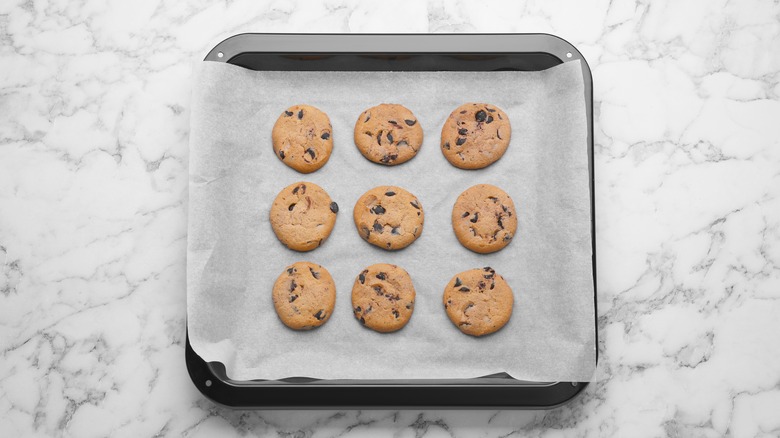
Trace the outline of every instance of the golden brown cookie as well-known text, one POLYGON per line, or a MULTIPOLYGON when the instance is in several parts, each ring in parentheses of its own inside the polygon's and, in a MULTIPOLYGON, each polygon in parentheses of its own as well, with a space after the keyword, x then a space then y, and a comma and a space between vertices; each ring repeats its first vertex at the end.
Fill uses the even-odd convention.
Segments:
POLYGON ((321 245, 324 240, 328 238, 335 224, 338 209, 338 205, 333 202, 325 190, 312 182, 297 182, 283 189, 277 196, 270 209, 270 220, 273 230, 280 242, 289 248, 298 251, 310 251, 321 245))
POLYGON ((512 291, 507 282, 490 267, 479 269, 473 269, 459 273, 451 279, 444 291, 443 298, 443 303, 448 316, 454 325, 464 333, 474 336, 482 336, 498 331, 509 321, 512 313, 514 300, 512 291))
POLYGON ((401 105, 393 104, 381 104, 366 110, 359 116, 354 128, 354 142, 364 157, 373 162, 390 166, 403 163, 411 159, 416 155, 423 143, 423 131, 417 119, 411 111, 401 105))
POLYGON ((404 248, 416 240, 421 234, 423 229, 424 215, 421 203, 413 194, 399 187, 393 186, 379 186, 368 191, 358 199, 354 207, 353 216, 358 232, 363 239, 374 245, 387 250, 395 250, 404 248))
POLYGON ((328 116, 317 108, 307 105, 294 105, 283 112, 276 121, 272 131, 272 142, 274 151, 278 158, 288 166, 302 173, 311 173, 325 165, 331 154, 333 147, 332 127, 328 116))
POLYGON ((498 251, 507 246, 514 236, 517 229, 517 216, 513 201, 504 191, 495 186, 487 184, 480 184, 472 187, 463 192, 457 199, 452 209, 452 224, 457 238, 463 246, 477 253, 490 253, 498 251))
POLYGON ((277 279, 273 287, 272 296, 275 310, 281 321, 291 329, 300 330, 307 330, 318 327, 327 322, 333 311, 336 299, 336 291, 335 284, 329 272, 323 266, 308 262, 296 262, 286 268, 277 279))
POLYGON ((407 324, 411 317, 414 309, 415 292, 411 278, 405 270, 395 265, 387 264, 374 264, 364 269, 355 280, 352 291, 352 302, 353 312, 358 321, 367 327, 379 332, 391 332, 399 330, 407 324))
POLYGON ((454 166, 464 169, 478 169, 486 167, 500 159, 505 152, 509 144, 511 135, 511 128, 508 116, 499 108, 494 105, 479 103, 466 103, 453 111, 445 122, 441 135, 441 150, 446 159, 454 166))

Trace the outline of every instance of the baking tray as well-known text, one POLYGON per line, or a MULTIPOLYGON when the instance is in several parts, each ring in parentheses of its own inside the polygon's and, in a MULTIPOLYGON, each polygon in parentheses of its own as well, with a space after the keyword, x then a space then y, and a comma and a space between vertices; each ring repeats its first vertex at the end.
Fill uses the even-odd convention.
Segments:
MULTIPOLYGON (((240 34, 222 41, 209 52, 204 61, 223 62, 258 71, 540 71, 573 60, 581 61, 587 117, 592 260, 594 289, 594 313, 596 301, 596 268, 593 167, 592 77, 587 62, 573 45, 558 37, 546 34, 413 34, 394 35, 374 34, 240 34)), ((200 392, 214 402, 229 407, 245 409, 357 408, 395 409, 430 408, 492 409, 496 408, 549 409, 569 402, 584 390, 589 382, 534 382, 517 380, 504 373, 470 379, 388 380, 323 380, 307 378, 240 381, 229 379, 222 363, 204 361, 192 348, 187 337, 185 359, 190 377, 200 392)), ((598 341, 594 314, 594 330, 598 341)))

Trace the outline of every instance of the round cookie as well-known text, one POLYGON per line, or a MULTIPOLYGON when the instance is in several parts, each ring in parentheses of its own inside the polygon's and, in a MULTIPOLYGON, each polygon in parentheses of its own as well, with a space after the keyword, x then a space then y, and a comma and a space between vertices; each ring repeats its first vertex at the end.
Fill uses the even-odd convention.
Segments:
POLYGON ((280 242, 289 248, 298 251, 310 251, 320 246, 324 240, 328 238, 335 224, 338 209, 338 205, 333 202, 325 190, 312 182, 297 182, 283 189, 277 196, 270 209, 270 220, 273 230, 280 242))
POLYGON ((379 186, 368 191, 358 199, 354 207, 353 216, 355 224, 361 237, 368 242, 374 245, 387 250, 395 250, 404 248, 416 240, 422 234, 424 219, 424 214, 421 203, 413 194, 397 186, 379 186))
POLYGON ((364 157, 373 162, 390 166, 403 163, 411 159, 416 155, 423 143, 423 131, 417 119, 409 109, 397 104, 381 104, 366 110, 359 116, 354 128, 354 142, 364 157))
POLYGON ((416 294, 410 276, 403 268, 389 264, 374 264, 364 269, 355 280, 352 291, 352 301, 353 313, 360 323, 376 331, 383 333, 397 331, 406 325, 412 316, 416 294))
POLYGON ((507 282, 490 267, 486 267, 482 269, 473 269, 459 273, 451 279, 444 291, 443 298, 443 303, 448 316, 452 323, 465 334, 476 336, 481 336, 496 332, 508 322, 512 313, 514 300, 512 291, 507 282))
POLYGON ((283 163, 301 173, 311 173, 325 165, 331 154, 333 147, 332 127, 328 116, 317 108, 307 105, 295 105, 284 111, 277 120, 272 131, 272 141, 274 152, 283 163))
POLYGON ((501 158, 509 145, 511 134, 511 128, 508 116, 499 108, 493 105, 480 103, 466 103, 453 111, 445 122, 441 135, 441 150, 446 159, 453 165, 462 169, 480 169, 488 166, 501 158))
POLYGON ((333 311, 336 299, 336 291, 335 284, 329 272, 323 266, 308 262, 296 262, 285 269, 275 282, 272 293, 274 307, 279 318, 287 327, 297 330, 307 330, 318 327, 327 322, 333 311))
POLYGON ((499 188, 488 184, 480 184, 471 187, 463 192, 457 199, 452 209, 452 225, 456 236, 463 246, 475 252, 484 254, 499 251, 510 243, 517 230, 517 218, 515 206, 509 195, 499 188))

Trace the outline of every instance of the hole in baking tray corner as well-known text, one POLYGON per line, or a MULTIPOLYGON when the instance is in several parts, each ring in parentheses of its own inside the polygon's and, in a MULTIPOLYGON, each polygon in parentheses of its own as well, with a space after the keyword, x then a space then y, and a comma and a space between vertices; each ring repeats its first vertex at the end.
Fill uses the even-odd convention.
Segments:
POLYGON ((206 387, 211 387, 212 385, 212 381, 210 380, 206 380, 205 383, 206 387))
MULTIPOLYGON (((567 52, 566 55, 567 58, 571 58, 572 57, 572 53, 571 52, 567 52)), ((221 58, 221 55, 217 55, 220 56, 221 58)))
MULTIPOLYGON (((218 58, 220 58, 224 57, 224 53, 222 52, 218 52, 217 55, 218 58)), ((570 57, 570 54, 567 55, 570 57)))
POLYGON ((571 382, 571 385, 575 387, 578 386, 578 382, 571 382))

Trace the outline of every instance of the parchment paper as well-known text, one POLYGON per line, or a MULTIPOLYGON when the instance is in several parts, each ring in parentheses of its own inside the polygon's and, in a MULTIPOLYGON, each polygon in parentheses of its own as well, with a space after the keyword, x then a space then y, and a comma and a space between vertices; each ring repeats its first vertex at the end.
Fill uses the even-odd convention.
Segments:
POLYGON ((223 362, 231 379, 276 379, 297 376, 331 379, 473 378, 503 371, 520 380, 549 381, 590 381, 595 367, 594 312, 591 255, 585 106, 580 65, 576 60, 542 72, 255 72, 223 63, 201 62, 197 73, 191 111, 188 259, 188 332, 192 347, 204 360, 223 362), (501 161, 477 172, 458 169, 446 162, 439 149, 441 127, 451 111, 464 102, 488 102, 505 109, 512 123, 511 144, 501 161), (465 269, 490 266, 506 278, 514 291, 515 305, 511 321, 496 334, 480 338, 464 335, 448 320, 442 304, 443 288, 452 276, 465 269), (504 250, 488 255, 474 254, 460 245, 454 235, 450 218, 453 202, 462 191, 477 183, 495 184, 509 193, 517 206, 519 225, 515 239, 504 250), (363 267, 382 262, 397 264, 410 272, 418 295, 411 322, 399 332, 382 335, 360 326, 351 313, 351 286, 363 267), (340 206, 336 225, 329 239, 313 252, 300 253, 285 248, 275 237, 268 219, 270 205, 281 188, 298 181, 311 181, 323 187, 340 206), (358 235, 352 219, 353 205, 365 191, 379 185, 399 185, 418 196, 426 213, 422 236, 405 250, 388 252, 365 243, 358 235), (337 305, 329 322, 315 330, 300 333, 284 327, 274 312, 271 296, 272 283, 288 264, 303 260, 319 263, 331 272, 337 287, 337 305), (386 168, 363 159, 353 142, 354 122, 363 109, 381 103, 401 103, 413 111, 424 129, 425 141, 417 157, 404 164, 386 168), (283 110, 296 103, 312 104, 329 114, 333 127, 334 149, 329 162, 314 174, 302 175, 277 160, 271 146, 272 125, 283 110))

